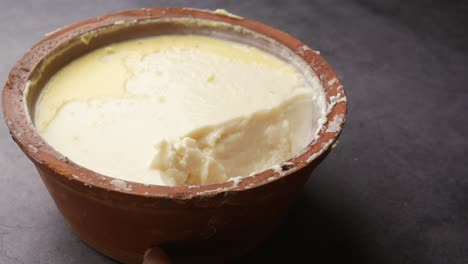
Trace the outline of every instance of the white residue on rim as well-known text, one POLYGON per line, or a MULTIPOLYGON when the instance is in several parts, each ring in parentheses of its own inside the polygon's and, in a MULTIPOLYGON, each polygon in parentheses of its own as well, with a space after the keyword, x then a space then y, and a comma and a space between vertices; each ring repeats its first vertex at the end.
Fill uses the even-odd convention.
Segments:
POLYGON ((283 172, 281 167, 280 164, 276 164, 272 166, 271 169, 277 173, 281 174, 283 172))
POLYGON ((29 157, 33 159, 35 159, 33 160, 40 164, 43 164, 43 162, 35 157, 34 155, 30 155, 29 157))
POLYGON ((277 177, 273 176, 270 177, 266 179, 268 180, 266 181, 271 182, 277 179, 277 177))
MULTIPOLYGON (((295 169, 295 163, 291 162, 281 162, 283 163, 276 164, 271 167, 271 169, 275 172, 279 174, 279 176, 283 176, 289 171, 293 169, 295 169)), ((267 179, 267 181, 271 181, 269 180, 267 179)))
POLYGON ((341 114, 334 116, 334 119, 330 122, 329 122, 327 130, 324 132, 327 132, 332 133, 337 132, 341 130, 342 126, 341 126, 343 122, 344 116, 343 114, 341 114))
MULTIPOLYGON (((240 182, 246 178, 242 176, 237 176, 239 177, 234 177, 228 180, 233 183, 230 187, 224 188, 218 188, 213 190, 209 190, 196 193, 198 195, 202 195, 211 193, 216 192, 221 192, 228 191, 237 187, 240 182)), ((191 185, 187 187, 191 189, 194 188, 198 188, 201 186, 199 185, 191 185)))
POLYGON ((132 190, 131 186, 127 186, 127 183, 125 181, 118 179, 114 179, 109 182, 117 189, 126 190, 126 191, 130 191, 132 190))
POLYGON ((237 19, 243 19, 243 17, 236 15, 224 9, 215 9, 217 10, 213 11, 214 14, 227 17, 237 19))
POLYGON ((254 171, 252 172, 247 176, 253 176, 259 173, 258 171, 254 171))
POLYGON ((116 25, 121 25, 135 23, 139 21, 137 19, 133 19, 133 20, 126 21, 124 20, 119 20, 114 22, 113 24, 116 25))
POLYGON ((63 29, 63 27, 59 27, 61 28, 58 28, 52 31, 45 33, 44 35, 47 37, 54 34, 63 29))
POLYGON ((253 187, 256 185, 253 183, 249 183, 246 187, 246 189, 248 189, 253 187))
POLYGON ((337 82, 338 81, 337 78, 333 78, 328 81, 328 85, 331 86, 337 82))
POLYGON ((346 102, 347 100, 346 96, 340 92, 338 92, 337 95, 333 96, 330 97, 330 103, 328 104, 327 111, 327 115, 333 111, 334 106, 338 103, 342 102, 346 102))
POLYGON ((245 178, 241 176, 237 176, 239 177, 234 177, 228 180, 231 182, 233 182, 233 186, 232 184, 231 188, 236 187, 237 187, 240 182, 245 178))
POLYGON ((211 193, 226 191, 230 189, 231 188, 220 188, 222 187, 215 189, 214 190, 210 190, 199 192, 198 191, 197 195, 203 195, 211 193))
POLYGON ((34 146, 30 144, 28 146, 28 150, 33 153, 38 153, 39 149, 34 146))
MULTIPOLYGON (((196 195, 203 195, 216 192, 223 192, 228 191, 237 187, 240 182, 246 178, 242 176, 237 176, 239 177, 234 177, 228 180, 233 183, 230 187, 224 188, 220 188, 222 187, 213 190, 209 190, 196 193, 196 195)), ((201 186, 199 185, 191 185, 187 187, 190 188, 198 188, 201 186)))
POLYGON ((308 163, 309 163, 319 156, 326 150, 327 150, 329 146, 333 143, 333 139, 330 139, 327 143, 323 144, 321 150, 315 153, 309 157, 306 161, 308 163))
POLYGON ((314 51, 311 48, 306 45, 301 46, 298 50, 298 53, 301 55, 306 55, 304 54, 308 51, 314 51))

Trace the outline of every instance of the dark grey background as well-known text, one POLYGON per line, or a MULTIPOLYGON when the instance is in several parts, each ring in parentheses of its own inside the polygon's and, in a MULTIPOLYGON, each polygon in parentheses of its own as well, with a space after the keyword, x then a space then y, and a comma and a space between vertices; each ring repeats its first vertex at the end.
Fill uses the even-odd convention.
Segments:
MULTIPOLYGON (((322 263, 468 263, 468 93, 467 82, 468 39, 466 35, 468 8, 462 1, 374 1, 368 0, 272 1, 160 1, 102 0, 98 1, 26 0, 0 0, 0 83, 4 83, 9 70, 17 58, 47 32, 80 20, 108 12, 136 7, 167 6, 184 6, 213 9, 224 8, 245 17, 263 22, 288 32, 320 51, 341 77, 349 99, 349 117, 339 145, 311 177, 299 202, 292 210, 283 227, 262 247, 239 262, 258 263, 262 261, 297 263, 309 262, 322 263)), ((5 125, 0 122, 0 263, 115 263, 81 242, 67 227, 31 164, 11 140, 5 125)))

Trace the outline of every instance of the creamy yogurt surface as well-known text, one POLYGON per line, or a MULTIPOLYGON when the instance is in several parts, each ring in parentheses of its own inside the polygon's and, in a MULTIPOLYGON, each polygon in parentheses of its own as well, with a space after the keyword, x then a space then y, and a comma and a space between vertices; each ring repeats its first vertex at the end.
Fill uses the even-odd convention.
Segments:
POLYGON ((54 75, 43 90, 37 102, 34 120, 39 134, 56 150, 78 164, 101 174, 120 179, 148 184, 167 185, 183 185, 206 184, 226 181, 233 177, 244 176, 267 169, 273 165, 291 158, 307 145, 320 128, 325 113, 326 103, 322 86, 315 76, 306 77, 289 64, 272 55, 253 47, 224 40, 194 35, 174 35, 137 39, 118 43, 95 50, 75 60, 54 75))

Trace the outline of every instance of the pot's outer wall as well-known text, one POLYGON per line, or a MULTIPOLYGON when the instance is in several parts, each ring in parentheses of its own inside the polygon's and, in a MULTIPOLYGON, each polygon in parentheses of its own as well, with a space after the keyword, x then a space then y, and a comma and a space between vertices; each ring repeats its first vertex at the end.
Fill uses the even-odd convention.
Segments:
POLYGON ((2 94, 3 109, 6 121, 14 140, 35 165, 53 199, 66 221, 82 240, 106 255, 126 263, 140 263, 146 249, 155 246, 162 246, 173 258, 194 261, 219 263, 245 253, 267 238, 278 225, 293 201, 300 193, 311 172, 327 155, 338 136, 345 121, 346 105, 343 87, 330 66, 317 54, 298 40, 284 33, 257 22, 188 9, 171 8, 167 9, 141 9, 122 12, 84 21, 52 34, 36 45, 20 59, 11 72, 2 94), (149 186, 138 183, 125 182, 125 187, 112 185, 112 178, 97 174, 72 162, 55 151, 38 136, 28 117, 23 96, 28 79, 43 66, 42 61, 47 54, 61 45, 69 45, 71 41, 85 32, 123 20, 132 21, 150 17, 193 17, 225 22, 240 25, 275 39, 305 60, 321 80, 329 103, 338 98, 344 99, 335 105, 327 118, 328 123, 319 133, 320 138, 312 143, 301 153, 288 161, 295 165, 284 166, 281 173, 271 169, 260 173, 253 177, 247 177, 238 182, 230 182, 201 186, 194 188, 187 187, 149 186), (328 131, 328 124, 339 117, 339 130, 328 131))
POLYGON ((241 255, 255 247, 269 236, 280 223, 291 204, 301 192, 302 188, 310 173, 310 169, 302 170, 292 175, 274 182, 262 188, 256 188, 237 193, 220 194, 214 197, 181 201, 185 208, 180 208, 179 204, 164 198, 147 198, 147 205, 122 206, 114 201, 98 201, 57 181, 53 172, 37 168, 46 186, 69 226, 77 233, 80 238, 102 253, 125 263, 141 263, 144 250, 158 244, 176 260, 181 259, 194 261, 220 263, 241 255), (159 208, 155 209, 155 203, 159 208))

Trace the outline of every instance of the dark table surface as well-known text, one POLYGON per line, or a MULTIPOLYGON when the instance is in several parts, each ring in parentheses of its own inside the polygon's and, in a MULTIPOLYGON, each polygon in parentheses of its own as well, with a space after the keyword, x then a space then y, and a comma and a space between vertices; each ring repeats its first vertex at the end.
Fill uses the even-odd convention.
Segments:
MULTIPOLYGON (((304 193, 281 228, 260 248, 239 262, 257 263, 262 261, 302 263, 305 258, 315 263, 468 263, 468 122, 468 38, 465 34, 468 27, 468 7, 461 1, 373 1, 369 0, 205 1, 82 0, 78 1, 46 0, 0 0, 0 84, 5 82, 8 72, 17 58, 47 32, 83 19, 109 12, 137 7, 164 6, 185 6, 210 9, 223 8, 245 17, 263 22, 288 32, 319 51, 338 73, 345 86, 349 103, 349 117, 338 146, 316 170, 305 187, 304 193)), ((0 263, 115 263, 80 241, 66 225, 32 165, 11 140, 5 124, 0 122, 0 263)))

